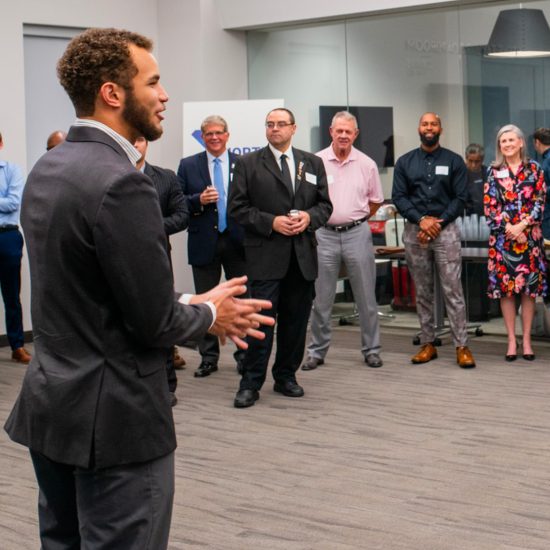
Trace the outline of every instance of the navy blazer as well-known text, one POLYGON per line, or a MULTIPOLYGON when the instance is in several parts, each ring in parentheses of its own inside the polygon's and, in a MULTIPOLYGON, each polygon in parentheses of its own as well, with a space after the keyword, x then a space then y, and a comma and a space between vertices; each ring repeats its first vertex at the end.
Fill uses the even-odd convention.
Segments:
MULTIPOLYGON (((212 185, 208 165, 207 153, 203 152, 181 159, 178 169, 177 175, 187 200, 190 214, 188 233, 188 262, 192 265, 201 266, 209 264, 214 258, 218 236, 218 212, 216 204, 200 205, 200 195, 208 185, 212 185)), ((242 227, 228 216, 227 223, 227 230, 231 239, 238 245, 242 246, 244 234, 242 227)), ((230 172, 227 197, 231 191, 234 166, 238 156, 229 151, 229 160, 230 172)))
POLYGON ((27 245, 31 280, 31 303, 34 343, 33 359, 27 369, 20 394, 5 427, 11 438, 56 462, 83 467, 94 465, 98 468, 152 460, 170 453, 177 446, 165 370, 166 349, 178 343, 202 338, 213 320, 208 305, 185 306, 176 301, 157 194, 150 179, 135 168, 119 145, 103 131, 95 128, 72 126, 65 142, 45 154, 36 164, 28 177, 23 196, 21 219, 27 245))
POLYGON ((186 229, 189 223, 189 215, 187 202, 184 196, 175 173, 171 170, 152 165, 145 163, 144 173, 150 177, 157 192, 165 230, 167 236, 177 233, 186 229))

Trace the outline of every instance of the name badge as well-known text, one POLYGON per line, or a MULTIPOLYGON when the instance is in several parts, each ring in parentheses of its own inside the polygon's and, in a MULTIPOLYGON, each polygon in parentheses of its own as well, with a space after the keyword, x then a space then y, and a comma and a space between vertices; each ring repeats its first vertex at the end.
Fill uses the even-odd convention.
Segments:
POLYGON ((496 173, 496 177, 499 178, 507 178, 509 177, 509 173, 508 169, 502 169, 504 170, 500 170, 496 173))
POLYGON ((436 166, 435 169, 435 174, 437 175, 441 175, 448 176, 449 174, 449 167, 447 166, 436 166))
POLYGON ((317 178, 315 174, 312 174, 307 172, 306 171, 305 176, 306 181, 314 185, 317 185, 317 178))
POLYGON ((334 181, 334 176, 330 174, 327 174, 327 182, 328 184, 332 184, 334 181))

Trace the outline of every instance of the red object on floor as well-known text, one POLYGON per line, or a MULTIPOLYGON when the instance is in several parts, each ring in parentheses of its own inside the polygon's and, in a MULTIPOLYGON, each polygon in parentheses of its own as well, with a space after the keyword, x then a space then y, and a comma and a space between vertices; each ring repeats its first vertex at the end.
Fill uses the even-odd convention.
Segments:
POLYGON ((407 266, 399 261, 394 261, 392 264, 392 279, 394 296, 392 302, 392 308, 397 310, 399 309, 416 310, 415 291, 414 284, 407 266))

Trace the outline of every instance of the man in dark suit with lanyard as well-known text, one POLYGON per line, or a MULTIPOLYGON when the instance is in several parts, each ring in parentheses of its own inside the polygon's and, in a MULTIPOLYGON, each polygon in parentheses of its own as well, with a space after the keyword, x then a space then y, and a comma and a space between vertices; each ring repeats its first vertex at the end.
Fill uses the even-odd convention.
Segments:
MULTIPOLYGON (((158 196, 166 237, 166 246, 171 265, 171 248, 169 236, 177 233, 186 229, 189 223, 189 214, 186 201, 175 173, 171 170, 149 164, 145 159, 148 147, 148 141, 141 135, 134 143, 135 148, 141 153, 142 157, 137 163, 135 167, 151 178, 158 196)), ((177 387, 177 376, 175 370, 175 358, 177 347, 167 349, 167 356, 166 369, 172 407, 177 404, 177 398, 175 394, 177 387)))
MULTIPOLYGON (((213 115, 206 118, 201 125, 201 131, 206 151, 184 158, 180 162, 177 174, 188 203, 191 216, 188 233, 188 259, 192 269, 196 293, 201 293, 220 283, 222 268, 227 279, 243 275, 245 271, 244 249, 242 245, 243 231, 239 224, 227 217, 227 199, 232 182, 233 172, 236 156, 226 149, 229 134, 227 122, 220 115, 213 115)), ((207 334, 199 344, 201 363, 194 373, 195 377, 206 377, 218 370, 218 363, 220 352, 218 340, 215 336, 207 334)), ((234 355, 239 371, 241 367, 244 354, 243 350, 237 350, 234 355)))
POLYGON ((207 330, 246 346, 242 338, 262 335, 254 327, 267 320, 257 311, 272 304, 234 298, 245 291, 245 278, 230 281, 201 296, 175 296, 166 245, 166 238, 157 196, 151 180, 134 167, 140 156, 132 144, 140 134, 151 140, 160 138, 167 94, 161 84, 151 40, 135 33, 114 29, 90 29, 72 39, 58 64, 58 75, 74 106, 78 117, 64 142, 40 158, 29 176, 23 198, 21 219, 27 241, 31 279, 31 301, 35 354, 27 370, 19 397, 5 425, 12 440, 29 447, 39 487, 39 523, 42 548, 114 548, 124 550, 167 549, 174 487, 174 453, 176 438, 164 368, 167 348, 179 342, 202 337, 207 330))
MULTIPOLYGON (((288 397, 300 397, 304 395, 303 388, 297 383, 296 374, 304 353, 307 325, 314 294, 314 282, 317 275, 317 259, 315 230, 326 223, 332 211, 332 205, 329 199, 326 174, 322 160, 317 156, 291 147, 291 141, 296 129, 294 114, 286 108, 277 108, 268 113, 265 124, 268 146, 237 159, 228 206, 229 215, 245 228, 244 246, 251 296, 270 300, 273 305, 270 315, 277 319, 277 350, 272 372, 275 381, 274 390, 288 397)), ((233 404, 239 408, 252 406, 259 397, 259 392, 265 380, 273 341, 273 328, 265 329, 266 337, 261 343, 251 342, 244 359, 242 379, 233 404)))

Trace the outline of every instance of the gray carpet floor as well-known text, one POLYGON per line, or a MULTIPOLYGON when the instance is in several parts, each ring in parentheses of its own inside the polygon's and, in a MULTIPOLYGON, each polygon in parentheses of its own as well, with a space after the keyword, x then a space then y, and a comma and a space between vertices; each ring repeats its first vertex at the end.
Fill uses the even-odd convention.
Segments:
MULTIPOLYGON (((229 347, 224 348, 219 371, 206 379, 192 377, 199 360, 196 352, 182 349, 189 366, 179 374, 178 405, 173 409, 180 444, 175 456, 177 481, 170 549, 257 550, 355 550, 547 550, 550 546, 550 343, 535 341, 536 362, 504 363, 505 344, 501 336, 486 336, 470 341, 479 367, 467 372, 456 367, 453 346, 445 341, 438 359, 426 365, 410 365, 412 330, 383 327, 383 369, 369 369, 362 361, 357 327, 336 327, 325 366, 297 375, 307 394, 299 400, 275 394, 269 377, 254 408, 239 410, 231 406, 238 382, 229 347)), ((0 549, 17 550, 37 549, 36 487, 27 451, 0 434, 0 549)), ((9 361, 9 349, 0 349, 0 420, 3 424, 18 391, 25 368, 9 361)))

